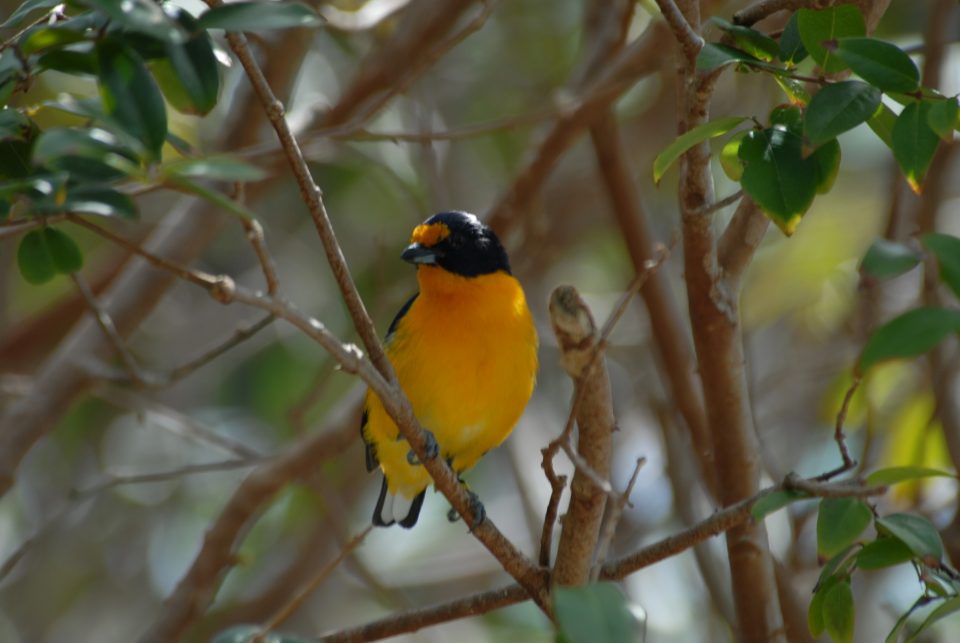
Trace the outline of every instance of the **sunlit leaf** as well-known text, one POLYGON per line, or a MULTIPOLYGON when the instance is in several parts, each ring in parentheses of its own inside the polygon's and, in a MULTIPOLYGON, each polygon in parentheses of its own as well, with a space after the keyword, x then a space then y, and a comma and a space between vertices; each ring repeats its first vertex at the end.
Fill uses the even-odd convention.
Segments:
POLYGON ((166 43, 165 55, 151 62, 150 67, 163 93, 173 106, 180 112, 201 115, 207 114, 216 104, 219 95, 220 85, 219 66, 213 51, 212 42, 206 30, 198 29, 194 18, 181 9, 169 5, 164 9, 176 23, 181 25, 190 35, 184 44, 166 43))
POLYGON ((870 246, 861 263, 860 269, 863 273, 882 280, 898 276, 910 270, 920 263, 921 257, 912 249, 904 244, 884 239, 878 239, 870 246))
POLYGON ((807 108, 804 131, 811 144, 816 147, 865 122, 875 113, 881 102, 881 92, 874 87, 860 81, 845 81, 826 86, 813 96, 807 108))
POLYGON ((680 135, 655 158, 653 166, 653 178, 655 183, 659 183, 663 176, 672 164, 683 154, 696 145, 712 138, 725 134, 746 120, 746 117, 726 117, 704 123, 680 135))
POLYGON ((26 56, 38 53, 46 49, 63 47, 67 45, 85 40, 85 33, 63 26, 43 26, 29 32, 19 43, 20 51, 26 56))
POLYGON ((941 308, 922 307, 905 312, 877 328, 872 334, 862 352, 858 364, 858 370, 862 373, 877 363, 892 359, 914 357, 924 354, 949 335, 960 332, 960 311, 941 308))
POLYGON ((158 158, 167 133, 166 111, 161 93, 143 61, 136 52, 122 44, 108 40, 97 44, 101 96, 106 113, 117 120, 129 133, 142 142, 153 158, 158 158))
POLYGON ((814 199, 817 189, 818 173, 817 162, 811 158, 804 158, 802 152, 802 139, 787 130, 774 127, 764 130, 751 130, 739 147, 739 157, 745 164, 741 184, 745 190, 770 217, 785 234, 791 235, 814 199))
POLYGON ((739 157, 739 147, 748 131, 743 131, 735 134, 723 145, 719 157, 720 165, 724 172, 731 180, 739 182, 742 177, 744 164, 739 157))
POLYGON ((840 38, 833 53, 849 66, 855 73, 872 85, 884 92, 912 92, 919 88, 920 74, 916 65, 904 51, 892 44, 878 39, 864 37, 840 38))
POLYGON ((825 629, 835 643, 852 643, 854 634, 855 614, 855 608, 852 590, 848 581, 842 581, 837 583, 827 591, 824 597, 822 607, 825 629))
POLYGON ((615 584, 605 582, 576 587, 556 587, 553 592, 554 607, 559 631, 569 643, 592 643, 600 640, 609 643, 631 643, 637 640, 639 624, 628 608, 623 594, 615 584))
POLYGON ((936 256, 941 281, 947 284, 957 297, 960 298, 960 239, 950 235, 939 233, 930 233, 922 237, 923 244, 936 256))
POLYGON ((955 474, 950 472, 928 467, 916 466, 898 466, 880 469, 869 474, 866 479, 866 482, 871 485, 892 485, 907 481, 931 477, 949 477, 956 478, 955 474))
POLYGON ((930 126, 928 120, 930 102, 915 102, 906 106, 897 118, 892 130, 892 139, 894 156, 914 192, 918 193, 922 192, 922 183, 939 143, 939 138, 930 126))
POLYGON ((211 9, 200 15, 198 19, 198 27, 202 29, 223 29, 227 31, 258 31, 296 27, 309 27, 321 25, 323 21, 317 13, 305 5, 295 3, 245 2, 241 1, 222 5, 211 9))
POLYGON ((861 569, 878 569, 901 564, 913 558, 913 552, 899 538, 882 537, 864 546, 856 555, 856 566, 861 569))
POLYGON ((873 514, 869 507, 861 500, 854 498, 826 498, 820 502, 817 523, 817 534, 818 550, 822 555, 831 557, 841 552, 855 541, 871 522, 873 514))
POLYGON ((944 552, 943 543, 935 526, 927 519, 916 514, 900 513, 895 513, 877 519, 878 528, 882 528, 885 532, 900 540, 916 555, 921 558, 931 558, 937 561, 942 559, 944 552))
POLYGON ((779 53, 779 45, 774 39, 752 28, 734 24, 715 15, 709 21, 731 36, 738 48, 761 60, 770 61, 777 57, 779 53))
POLYGON ((855 5, 843 4, 819 10, 802 8, 796 13, 799 33, 804 46, 811 57, 828 74, 846 69, 846 64, 832 53, 825 45, 842 38, 864 36, 866 32, 865 23, 862 15, 855 5))

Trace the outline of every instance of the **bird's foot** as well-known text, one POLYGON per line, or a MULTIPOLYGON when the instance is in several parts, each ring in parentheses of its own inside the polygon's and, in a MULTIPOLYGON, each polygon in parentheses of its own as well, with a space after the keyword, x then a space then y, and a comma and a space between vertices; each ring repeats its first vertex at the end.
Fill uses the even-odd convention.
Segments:
MULTIPOLYGON (((423 432, 425 440, 426 460, 434 460, 439 454, 439 446, 433 433, 424 429, 423 432)), ((407 462, 412 466, 422 464, 416 453, 412 449, 407 452, 407 462)))
MULTIPOLYGON (((486 513, 485 508, 478 496, 474 492, 467 490, 470 511, 474 518, 474 524, 470 529, 471 533, 477 527, 483 523, 486 517, 486 513)), ((452 507, 448 512, 447 517, 449 522, 456 522, 461 518, 460 514, 452 507)))

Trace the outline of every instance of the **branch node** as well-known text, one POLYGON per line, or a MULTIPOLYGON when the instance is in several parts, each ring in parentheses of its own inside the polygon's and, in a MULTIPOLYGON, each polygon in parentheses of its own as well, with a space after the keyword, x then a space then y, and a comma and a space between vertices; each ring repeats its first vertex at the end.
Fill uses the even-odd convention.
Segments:
POLYGON ((236 285, 233 279, 227 275, 220 275, 215 278, 209 289, 210 295, 217 301, 222 304, 227 305, 233 302, 236 291, 236 285))

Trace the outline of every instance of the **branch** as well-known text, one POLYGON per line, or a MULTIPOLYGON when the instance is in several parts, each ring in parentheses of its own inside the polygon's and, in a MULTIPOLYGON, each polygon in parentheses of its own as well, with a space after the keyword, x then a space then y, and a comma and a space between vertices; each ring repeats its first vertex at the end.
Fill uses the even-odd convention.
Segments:
POLYGON ((656 3, 678 42, 684 51, 691 67, 704 43, 703 38, 699 36, 681 12, 673 0, 656 0, 656 3))
POLYGON ((733 23, 749 27, 771 15, 780 11, 793 10, 808 4, 813 4, 808 0, 761 0, 754 4, 738 11, 734 14, 732 19, 733 23))
POLYGON ((768 228, 770 220, 759 208, 750 196, 742 196, 738 207, 719 240, 717 246, 718 262, 723 278, 731 288, 735 288, 752 259, 768 228))
POLYGON ((561 534, 552 581, 560 585, 581 585, 588 581, 594 550, 597 544, 607 498, 607 489, 597 483, 609 479, 613 432, 616 426, 608 377, 595 325, 589 310, 575 289, 569 286, 560 286, 553 291, 549 306, 551 323, 561 351, 561 364, 574 381, 580 402, 577 414, 579 433, 577 452, 583 459, 583 465, 576 467, 571 487, 571 497, 561 534))

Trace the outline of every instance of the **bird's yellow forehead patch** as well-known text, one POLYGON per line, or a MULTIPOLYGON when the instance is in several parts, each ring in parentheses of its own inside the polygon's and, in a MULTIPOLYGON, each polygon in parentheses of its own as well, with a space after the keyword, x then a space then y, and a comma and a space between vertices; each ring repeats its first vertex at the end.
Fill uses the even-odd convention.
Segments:
POLYGON ((421 224, 415 227, 411 236, 411 243, 418 243, 426 247, 432 247, 450 235, 450 231, 448 226, 442 223, 435 223, 433 224, 421 224))

